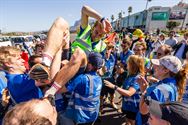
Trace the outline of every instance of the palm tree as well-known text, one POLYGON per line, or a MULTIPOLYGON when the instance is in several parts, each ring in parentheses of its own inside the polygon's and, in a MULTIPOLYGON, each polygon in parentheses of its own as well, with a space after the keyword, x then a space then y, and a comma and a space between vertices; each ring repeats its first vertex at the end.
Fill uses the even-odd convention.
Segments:
POLYGON ((128 9, 128 18, 127 27, 129 27, 129 21, 130 13, 132 13, 132 6, 129 6, 128 9))
POLYGON ((132 13, 132 6, 129 6, 128 9, 128 13, 132 13))
POLYGON ((111 15, 111 18, 112 22, 113 22, 115 18, 114 15, 111 15))
POLYGON ((118 14, 118 18, 121 19, 122 19, 122 12, 119 12, 118 14))

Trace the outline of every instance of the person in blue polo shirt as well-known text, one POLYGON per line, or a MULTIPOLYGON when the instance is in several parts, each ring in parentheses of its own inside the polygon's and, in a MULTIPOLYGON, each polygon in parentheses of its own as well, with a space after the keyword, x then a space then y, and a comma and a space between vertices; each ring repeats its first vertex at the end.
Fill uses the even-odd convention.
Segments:
POLYGON ((140 92, 140 88, 138 83, 137 82, 137 78, 140 76, 144 76, 145 72, 144 67, 144 59, 141 57, 137 55, 131 55, 128 59, 127 66, 128 74, 129 74, 127 78, 125 80, 123 84, 123 88, 120 88, 113 84, 108 81, 104 80, 105 85, 110 88, 112 88, 118 92, 119 94, 123 95, 122 107, 122 111, 125 115, 126 113, 127 123, 128 124, 135 125, 135 123, 136 115, 139 110, 140 92))
POLYGON ((130 38, 124 38, 122 41, 121 45, 122 49, 122 52, 120 54, 120 61, 125 67, 126 69, 127 65, 127 61, 129 56, 133 54, 134 54, 134 52, 130 50, 130 46, 132 45, 132 42, 130 38))
POLYGON ((98 116, 99 112, 100 102, 100 94, 102 86, 102 82, 101 77, 97 74, 97 70, 101 68, 103 64, 103 60, 101 55, 99 53, 91 52, 88 57, 88 62, 86 70, 86 72, 82 74, 79 74, 72 79, 71 80, 66 86, 62 88, 62 92, 71 92, 72 94, 70 99, 69 100, 68 106, 64 114, 65 116, 66 117, 70 119, 77 125, 93 125, 98 116))
MULTIPOLYGON (((110 82, 114 82, 113 72, 116 60, 115 59, 114 55, 111 53, 113 48, 114 48, 114 45, 110 44, 107 47, 106 52, 104 56, 105 64, 102 69, 103 69, 103 74, 105 75, 102 75, 102 79, 109 80, 110 82)), ((108 92, 110 96, 110 102, 113 108, 117 109, 117 107, 114 102, 115 95, 115 91, 114 90, 107 87, 103 84, 102 90, 101 93, 101 103, 100 112, 103 113, 103 106, 104 100, 107 99, 108 97, 108 92), (104 99, 104 96, 106 98, 104 99)))
POLYGON ((182 68, 182 64, 180 60, 177 57, 169 55, 167 56, 165 56, 159 59, 152 59, 151 61, 154 66, 154 76, 160 81, 153 84, 149 87, 147 88, 148 83, 145 79, 144 77, 139 77, 137 81, 139 83, 142 94, 141 100, 140 103, 140 110, 142 121, 139 120, 139 114, 138 117, 138 123, 136 124, 143 124, 147 123, 149 110, 145 102, 144 101, 144 97, 150 96, 153 99, 162 103, 164 102, 181 101, 185 88, 184 89, 186 82, 186 71, 187 69, 182 68))
POLYGON ((8 90, 11 97, 12 102, 15 104, 22 102, 27 101, 34 98, 39 98, 43 97, 43 96, 42 92, 38 86, 44 85, 47 83, 41 83, 41 81, 36 81, 30 78, 28 74, 24 73, 26 72, 26 69, 24 65, 24 60, 20 57, 21 52, 20 50, 14 47, 9 46, 7 47, 0 47, 0 62, 2 66, 3 70, 5 70, 6 71, 7 85, 8 90))

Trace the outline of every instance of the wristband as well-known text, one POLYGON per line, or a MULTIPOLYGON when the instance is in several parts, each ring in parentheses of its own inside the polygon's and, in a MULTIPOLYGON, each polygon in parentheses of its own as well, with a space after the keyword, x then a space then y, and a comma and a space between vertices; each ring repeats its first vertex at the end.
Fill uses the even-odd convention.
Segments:
POLYGON ((51 85, 50 89, 47 90, 45 94, 45 98, 46 97, 49 95, 55 95, 58 90, 62 88, 61 87, 58 83, 54 82, 53 81, 52 87, 51 85))
POLYGON ((52 85, 52 87, 56 88, 58 90, 62 87, 57 83, 55 81, 52 85))
POLYGON ((100 22, 102 23, 105 19, 105 17, 101 18, 100 22))

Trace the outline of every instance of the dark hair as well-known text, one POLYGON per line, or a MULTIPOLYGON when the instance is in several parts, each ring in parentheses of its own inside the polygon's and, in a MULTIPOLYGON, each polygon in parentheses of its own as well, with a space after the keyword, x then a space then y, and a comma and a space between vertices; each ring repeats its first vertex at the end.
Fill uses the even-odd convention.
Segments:
POLYGON ((181 101, 182 99, 183 94, 184 94, 186 83, 186 77, 188 70, 188 64, 185 64, 187 65, 183 68, 176 74, 172 72, 170 72, 170 76, 172 77, 176 77, 175 78, 177 82, 178 96, 178 101, 181 101))
POLYGON ((170 55, 172 51, 172 47, 166 44, 162 45, 158 48, 160 48, 162 49, 163 47, 164 51, 165 56, 166 55, 170 55))
POLYGON ((34 61, 36 58, 42 58, 42 56, 40 55, 34 55, 30 56, 28 61, 29 65, 29 67, 31 67, 36 64, 34 61))

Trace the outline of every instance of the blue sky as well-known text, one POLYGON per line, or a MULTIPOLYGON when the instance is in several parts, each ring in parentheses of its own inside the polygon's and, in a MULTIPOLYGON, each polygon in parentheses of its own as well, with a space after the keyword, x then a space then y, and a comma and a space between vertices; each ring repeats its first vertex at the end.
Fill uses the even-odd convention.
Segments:
MULTIPOLYGON (((95 9, 105 17, 110 18, 110 17, 113 13, 117 19, 118 12, 123 11, 125 12, 124 16, 128 15, 127 14, 127 10, 128 6, 132 6, 133 8, 133 13, 141 11, 145 8, 146 4, 146 0, 0 0, 0 29, 5 32, 16 31, 23 31, 27 32, 32 31, 45 30, 49 29, 51 25, 56 18, 56 17, 60 16, 64 18, 68 21, 71 26, 74 24, 75 20, 79 19, 81 14, 80 11, 83 5, 88 5, 95 9)), ((172 6, 178 3, 181 0, 151 0, 153 1, 149 3, 148 7, 155 6, 172 6)), ((188 0, 183 1, 188 2, 188 0)))

